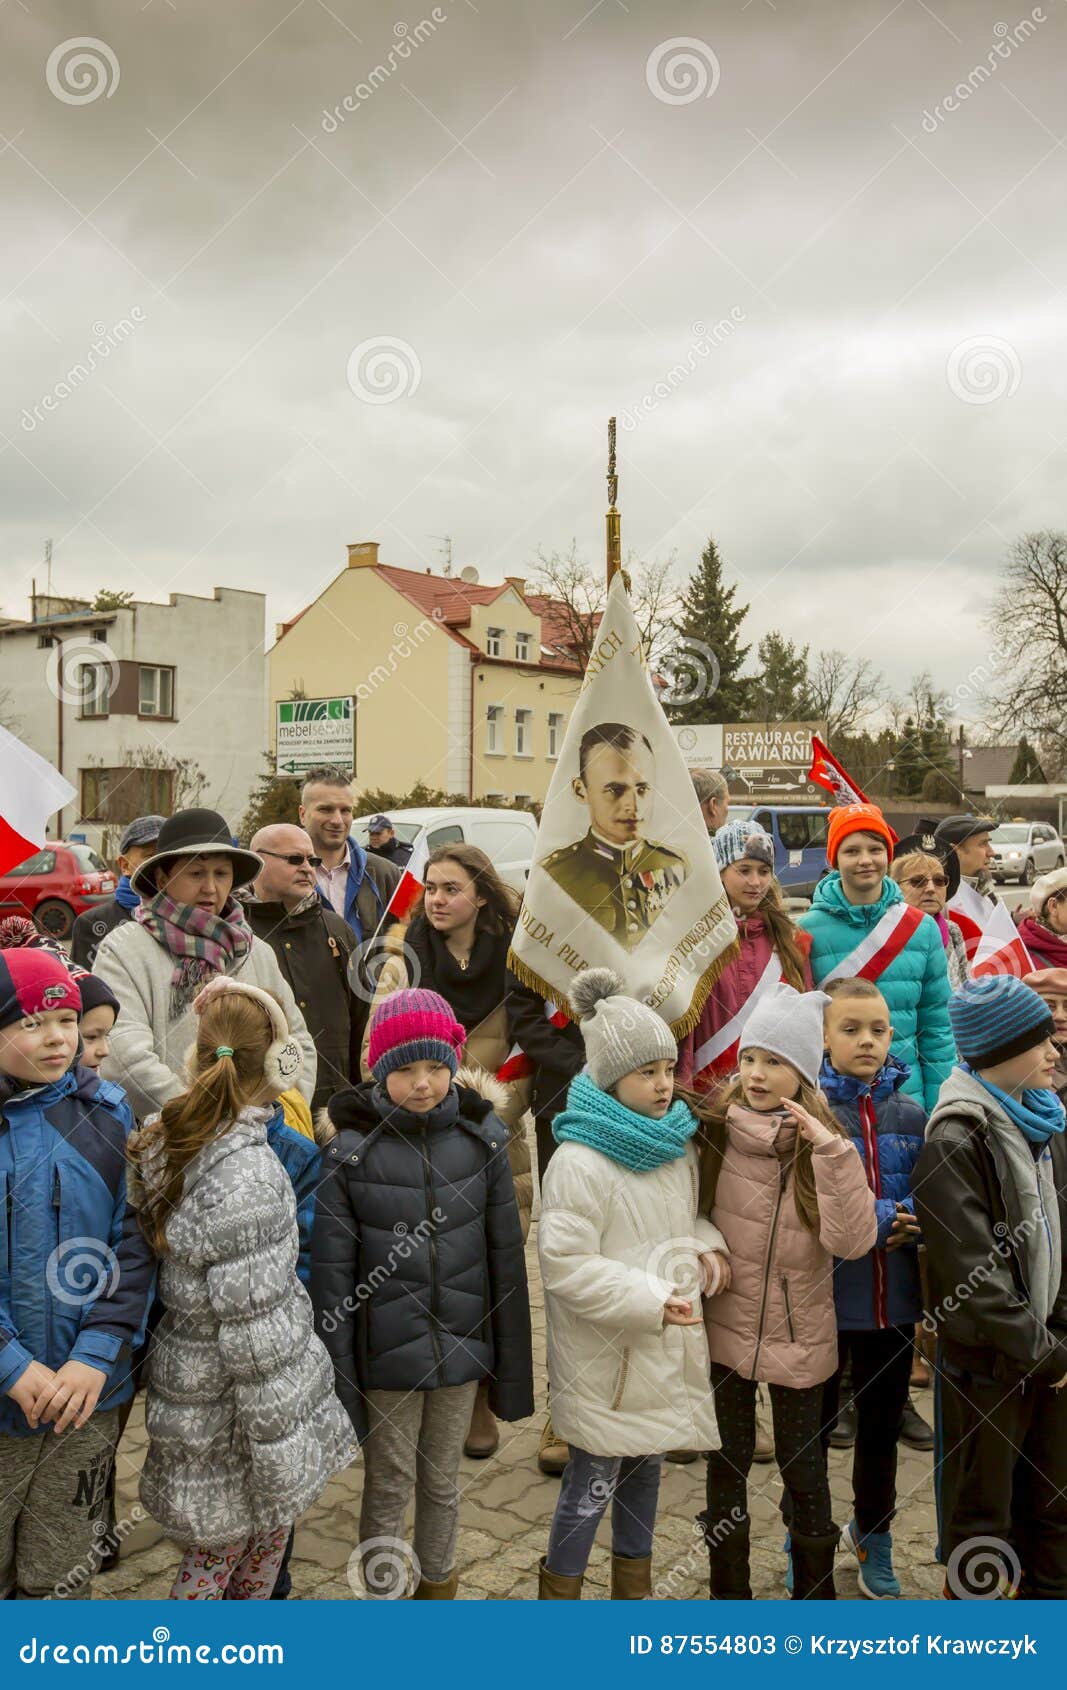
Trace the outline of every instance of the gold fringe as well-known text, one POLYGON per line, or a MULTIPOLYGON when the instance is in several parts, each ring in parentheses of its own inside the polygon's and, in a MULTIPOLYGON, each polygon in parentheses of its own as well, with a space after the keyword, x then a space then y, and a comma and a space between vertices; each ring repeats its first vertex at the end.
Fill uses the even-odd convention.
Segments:
MULTIPOLYGON (((695 986, 690 1006, 685 1015, 669 1024, 673 1035, 680 1040, 698 1024, 709 995, 726 967, 740 954, 740 942, 736 936, 703 972, 695 986)), ((505 965, 525 986, 547 1000, 553 1002, 569 1021, 575 1020, 565 1001, 560 1003, 560 988, 550 984, 526 964, 510 947, 505 965)), ((724 914, 727 906, 724 898, 721 902, 724 914)), ((720 907, 717 903, 709 914, 715 913, 720 907)))

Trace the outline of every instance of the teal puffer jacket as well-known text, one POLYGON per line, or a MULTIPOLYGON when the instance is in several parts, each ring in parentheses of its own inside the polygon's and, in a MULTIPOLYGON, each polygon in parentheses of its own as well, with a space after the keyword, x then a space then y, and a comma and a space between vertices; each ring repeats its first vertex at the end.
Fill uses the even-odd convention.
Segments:
MULTIPOLYGON (((927 915, 906 945, 876 981, 888 1004, 894 1029, 891 1053, 913 1069, 902 1090, 923 1102, 929 1111, 936 1104, 940 1086, 957 1060, 946 1006, 950 994, 945 950, 936 923, 927 915)), ((845 898, 839 872, 833 871, 817 885, 810 910, 800 917, 798 925, 811 935, 811 970, 816 985, 854 950, 893 904, 903 901, 899 886, 886 877, 879 901, 870 905, 854 905, 845 898)))

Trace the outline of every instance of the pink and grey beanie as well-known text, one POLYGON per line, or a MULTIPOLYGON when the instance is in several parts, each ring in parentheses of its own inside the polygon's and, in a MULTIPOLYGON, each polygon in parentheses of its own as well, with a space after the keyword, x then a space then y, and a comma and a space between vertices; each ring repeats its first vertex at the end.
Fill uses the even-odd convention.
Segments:
POLYGON ((447 1002, 435 992, 419 988, 407 988, 392 993, 381 1002, 371 1016, 368 1050, 368 1063, 376 1080, 381 1084, 390 1072, 420 1059, 446 1064, 454 1077, 458 1066, 458 1054, 466 1041, 466 1030, 456 1019, 447 1002))

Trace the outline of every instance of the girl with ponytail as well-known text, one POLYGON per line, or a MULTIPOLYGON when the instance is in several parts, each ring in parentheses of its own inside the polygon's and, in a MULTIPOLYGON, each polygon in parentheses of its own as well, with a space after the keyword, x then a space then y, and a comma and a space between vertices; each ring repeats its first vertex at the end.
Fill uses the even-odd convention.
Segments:
POLYGON ((159 1294, 164 1310, 148 1355, 146 1421, 150 1445, 140 1481, 140 1501, 185 1550, 170 1596, 181 1599, 267 1599, 272 1593, 292 1525, 355 1452, 349 1422, 334 1393, 331 1364, 314 1330, 310 1301, 296 1274, 298 1239, 293 1186, 267 1139, 277 1100, 298 1075, 303 1057, 275 997, 260 988, 221 976, 196 997, 197 1035, 188 1060, 189 1089, 171 1100, 129 1140, 141 1226, 160 1259, 159 1294))

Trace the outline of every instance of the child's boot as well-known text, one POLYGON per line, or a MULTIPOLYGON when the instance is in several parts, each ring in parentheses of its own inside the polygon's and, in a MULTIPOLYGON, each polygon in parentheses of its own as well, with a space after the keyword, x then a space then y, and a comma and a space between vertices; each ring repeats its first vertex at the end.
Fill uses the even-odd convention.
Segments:
POLYGON ((582 1575, 574 1576, 559 1575, 549 1571, 543 1557, 539 1564, 538 1600, 577 1600, 581 1598, 583 1579, 582 1575))
POLYGON ((740 1523, 722 1521, 710 1523, 706 1513, 697 1517, 703 1528, 709 1556, 709 1595, 712 1600, 752 1600, 750 1578, 750 1520, 746 1515, 740 1523))
POLYGON ((458 1569, 454 1569, 443 1581, 429 1581, 421 1576, 413 1593, 413 1600, 455 1600, 458 1584, 458 1569))
POLYGON ((649 1599, 651 1595, 651 1556, 639 1558, 626 1558, 613 1553, 611 1563, 611 1585, 610 1596, 612 1600, 626 1600, 649 1599))
POLYGON ((791 1557, 793 1568, 792 1600, 836 1600, 833 1578, 834 1557, 841 1536, 836 1528, 829 1534, 812 1537, 801 1535, 794 1527, 791 1531, 791 1557))
POLYGON ((892 1560, 892 1538, 889 1532, 870 1533, 860 1536, 854 1519, 842 1530, 841 1547, 854 1555, 858 1564, 858 1584, 863 1595, 872 1599, 892 1599, 901 1597, 901 1588, 894 1571, 892 1560))

